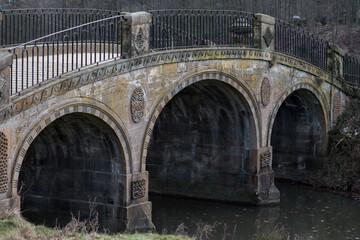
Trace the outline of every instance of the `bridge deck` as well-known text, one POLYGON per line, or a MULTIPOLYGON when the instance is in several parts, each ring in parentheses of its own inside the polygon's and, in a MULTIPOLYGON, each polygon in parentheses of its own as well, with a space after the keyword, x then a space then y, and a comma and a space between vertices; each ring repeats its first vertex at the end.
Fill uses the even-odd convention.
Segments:
POLYGON ((108 53, 104 54, 96 53, 88 54, 75 54, 71 56, 65 54, 53 55, 46 56, 37 58, 33 57, 13 59, 12 76, 12 85, 11 94, 24 90, 32 86, 51 79, 66 73, 87 67, 95 64, 101 60, 101 62, 108 61, 114 58, 108 57, 108 53))

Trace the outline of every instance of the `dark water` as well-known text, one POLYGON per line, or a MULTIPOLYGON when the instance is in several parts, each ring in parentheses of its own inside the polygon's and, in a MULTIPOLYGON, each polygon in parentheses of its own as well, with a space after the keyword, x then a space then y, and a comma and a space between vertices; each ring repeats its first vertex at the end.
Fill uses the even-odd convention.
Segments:
POLYGON ((273 225, 284 226, 293 240, 295 235, 312 237, 312 239, 360 239, 360 200, 340 194, 308 189, 301 186, 290 185, 286 184, 276 184, 281 192, 281 202, 279 207, 256 207, 205 201, 200 200, 180 199, 170 197, 154 196, 150 196, 150 200, 153 204, 153 221, 159 233, 165 232, 170 233, 174 233, 178 226, 182 223, 189 229, 185 229, 191 235, 196 233, 197 225, 206 223, 212 225, 216 225, 212 234, 212 239, 223 239, 224 235, 227 239, 246 240, 254 238, 256 234, 263 232, 267 229, 272 229, 273 225))

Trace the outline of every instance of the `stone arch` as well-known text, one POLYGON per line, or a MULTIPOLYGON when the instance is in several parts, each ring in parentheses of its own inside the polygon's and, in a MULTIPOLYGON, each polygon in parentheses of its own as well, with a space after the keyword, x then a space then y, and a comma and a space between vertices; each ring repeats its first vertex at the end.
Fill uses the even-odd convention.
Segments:
POLYGON ((274 113, 277 112, 272 119, 271 128, 269 128, 269 140, 268 144, 272 146, 273 151, 272 168, 276 172, 278 177, 288 179, 295 179, 302 174, 306 173, 311 174, 321 167, 322 158, 326 152, 327 140, 327 133, 329 118, 329 113, 326 99, 322 93, 309 83, 298 83, 286 90, 277 103, 274 113))
POLYGON ((251 135, 251 148, 257 148, 261 145, 260 140, 261 142, 260 131, 261 133, 260 118, 260 113, 257 101, 256 100, 255 95, 250 89, 245 82, 238 79, 234 76, 228 73, 220 72, 215 70, 213 71, 206 71, 195 74, 188 76, 181 80, 176 82, 160 99, 157 104, 155 104, 150 116, 150 120, 146 128, 143 141, 143 145, 141 155, 141 172, 145 171, 146 167, 146 163, 147 151, 149 144, 151 135, 156 121, 159 115, 165 106, 175 95, 188 86, 200 81, 209 80, 214 80, 222 82, 227 84, 231 86, 235 89, 245 98, 247 106, 251 115, 251 123, 254 128, 255 133, 251 135))
POLYGON ((270 146, 271 138, 272 131, 275 119, 279 110, 279 109, 285 100, 289 96, 294 92, 301 89, 307 90, 311 92, 316 98, 319 102, 321 106, 323 112, 322 113, 324 117, 325 120, 324 125, 325 123, 324 129, 327 130, 329 125, 329 107, 324 94, 315 86, 309 83, 305 82, 298 82, 285 90, 277 100, 269 119, 266 144, 268 146, 270 146))
POLYGON ((39 117, 37 121, 28 128, 29 129, 20 142, 19 146, 16 150, 15 163, 11 180, 12 190, 12 195, 17 196, 18 182, 19 176, 22 164, 27 151, 34 140, 40 133, 44 129, 53 122, 63 116, 74 113, 79 113, 88 114, 101 120, 113 130, 119 140, 121 149, 123 152, 124 160, 121 164, 126 175, 131 173, 131 166, 130 162, 131 158, 131 150, 128 140, 128 135, 125 131, 125 127, 121 121, 113 111, 103 104, 96 101, 87 100, 77 98, 73 99, 69 99, 54 106, 49 112, 49 113, 39 117))

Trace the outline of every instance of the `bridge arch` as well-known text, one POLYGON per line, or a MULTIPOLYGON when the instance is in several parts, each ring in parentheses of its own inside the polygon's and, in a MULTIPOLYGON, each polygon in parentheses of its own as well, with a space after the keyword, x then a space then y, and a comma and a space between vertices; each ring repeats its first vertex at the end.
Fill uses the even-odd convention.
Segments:
POLYGON ((120 118, 107 106, 97 101, 80 98, 72 98, 61 102, 52 107, 52 108, 43 115, 38 117, 31 126, 29 126, 27 131, 21 140, 15 152, 16 152, 14 168, 11 179, 12 191, 12 196, 17 196, 19 177, 24 158, 32 143, 42 130, 58 119, 64 116, 76 113, 92 116, 102 122, 111 129, 115 133, 124 157, 123 161, 121 163, 121 167, 126 175, 132 173, 130 161, 132 156, 128 139, 128 135, 125 129, 126 129, 120 118))
POLYGON ((150 120, 146 128, 143 143, 141 154, 141 172, 145 171, 146 167, 146 162, 147 152, 150 140, 151 135, 155 124, 160 114, 168 102, 178 93, 185 88, 195 83, 202 81, 209 80, 213 80, 217 81, 222 82, 232 87, 238 91, 245 100, 251 114, 251 124, 254 131, 251 135, 251 148, 257 148, 261 145, 260 141, 261 139, 260 134, 261 130, 260 119, 260 113, 256 99, 255 95, 245 81, 242 80, 231 74, 226 72, 222 72, 218 70, 209 70, 189 75, 173 84, 169 89, 160 99, 154 106, 151 111, 150 120))
MULTIPOLYGON (((318 168, 320 161, 319 157, 325 153, 327 142, 326 136, 329 123, 329 105, 326 97, 319 87, 317 87, 307 82, 298 82, 285 90, 278 99, 270 118, 269 123, 267 139, 267 145, 273 147, 273 169, 282 168, 281 177, 287 178, 291 177, 286 169, 294 169, 302 171, 306 169, 318 168)), ((293 174, 295 178, 296 173, 293 174)))

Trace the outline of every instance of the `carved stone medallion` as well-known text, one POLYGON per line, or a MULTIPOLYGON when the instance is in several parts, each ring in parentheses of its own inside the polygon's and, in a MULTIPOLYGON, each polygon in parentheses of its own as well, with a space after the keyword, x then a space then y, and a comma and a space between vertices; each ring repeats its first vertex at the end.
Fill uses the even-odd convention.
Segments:
POLYGON ((271 87, 270 82, 268 78, 264 78, 261 85, 261 101, 264 106, 266 106, 268 105, 270 101, 271 91, 271 87))
POLYGON ((131 98, 131 102, 130 106, 131 114, 133 122, 138 123, 142 118, 144 114, 145 103, 144 98, 144 94, 141 88, 136 88, 133 93, 131 98))
POLYGON ((6 137, 4 133, 2 132, 0 132, 0 193, 4 193, 7 192, 8 188, 8 173, 7 175, 8 169, 8 162, 7 158, 8 154, 7 155, 8 146, 8 142, 6 137))
POLYGON ((333 102, 333 119, 334 123, 336 122, 338 117, 341 113, 341 96, 339 92, 338 92, 334 95, 333 102))

